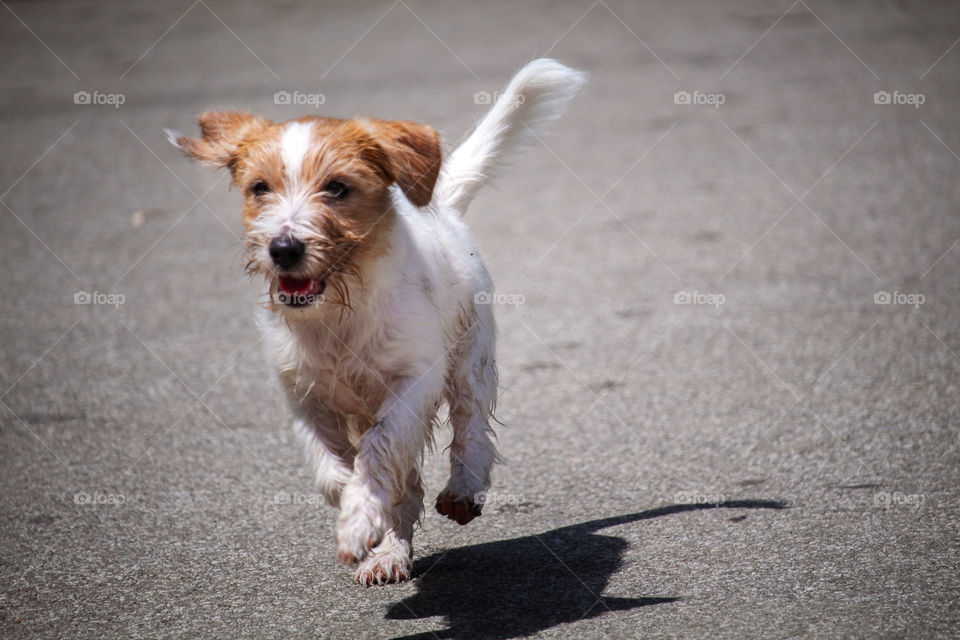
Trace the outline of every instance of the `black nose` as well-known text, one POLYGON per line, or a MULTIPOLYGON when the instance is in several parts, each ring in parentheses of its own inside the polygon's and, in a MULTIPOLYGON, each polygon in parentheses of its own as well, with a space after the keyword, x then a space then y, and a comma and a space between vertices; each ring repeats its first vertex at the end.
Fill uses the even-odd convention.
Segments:
POLYGON ((269 254, 278 267, 285 269, 289 269, 295 266, 305 252, 305 246, 301 241, 294 237, 289 235, 282 235, 274 238, 271 242, 269 248, 269 254))

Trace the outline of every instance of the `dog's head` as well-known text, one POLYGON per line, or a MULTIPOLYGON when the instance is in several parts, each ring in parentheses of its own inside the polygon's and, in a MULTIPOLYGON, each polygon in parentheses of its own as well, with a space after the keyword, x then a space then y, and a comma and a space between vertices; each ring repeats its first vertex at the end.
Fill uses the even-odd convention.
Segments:
POLYGON ((422 207, 430 202, 442 160, 437 132, 429 126, 403 121, 307 117, 278 124, 245 112, 212 112, 200 115, 201 138, 191 138, 168 130, 169 140, 191 158, 216 167, 227 167, 244 198, 243 217, 248 272, 266 276, 275 307, 295 316, 308 308, 330 303, 350 306, 350 288, 362 285, 365 263, 389 250, 389 230, 394 221, 389 188, 395 183, 412 203, 422 207))

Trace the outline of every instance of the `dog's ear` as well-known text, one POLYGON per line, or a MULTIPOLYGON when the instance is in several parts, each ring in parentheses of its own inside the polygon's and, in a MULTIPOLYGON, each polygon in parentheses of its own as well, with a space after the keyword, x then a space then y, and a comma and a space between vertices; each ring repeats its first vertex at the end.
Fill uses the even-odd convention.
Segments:
POLYGON ((179 132, 167 129, 165 132, 169 141, 191 158, 205 164, 217 167, 226 167, 233 171, 238 160, 247 144, 265 129, 272 124, 270 121, 243 111, 230 112, 222 111, 211 111, 201 114, 198 120, 201 131, 202 138, 190 138, 179 132))
POLYGON ((400 188, 413 204, 421 207, 429 204, 439 174, 442 158, 439 136, 436 130, 431 126, 405 121, 388 121, 373 119, 363 119, 363 124, 374 136, 376 141, 386 154, 381 160, 386 173, 400 188))

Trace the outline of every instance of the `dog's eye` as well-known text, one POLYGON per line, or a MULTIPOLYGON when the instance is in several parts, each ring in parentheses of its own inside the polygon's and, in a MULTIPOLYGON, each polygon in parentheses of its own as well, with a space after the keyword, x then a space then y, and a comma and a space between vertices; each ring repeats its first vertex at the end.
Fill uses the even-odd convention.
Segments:
POLYGON ((266 182, 262 180, 258 180, 250 188, 251 192, 255 197, 259 197, 271 191, 270 187, 266 182))
POLYGON ((324 186, 323 191, 331 195, 337 199, 342 199, 346 197, 349 191, 348 187, 342 182, 334 180, 329 182, 324 186))

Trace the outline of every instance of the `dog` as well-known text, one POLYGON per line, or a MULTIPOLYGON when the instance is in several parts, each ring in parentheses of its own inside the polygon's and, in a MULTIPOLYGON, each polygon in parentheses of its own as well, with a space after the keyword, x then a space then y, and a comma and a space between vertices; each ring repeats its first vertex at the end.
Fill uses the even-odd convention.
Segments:
POLYGON ((587 76, 551 59, 538 59, 522 68, 495 100, 486 96, 493 106, 468 137, 444 161, 438 132, 425 124, 369 118, 342 119, 311 116, 278 123, 241 111, 210 111, 199 116, 200 138, 165 129, 169 141, 194 161, 231 171, 232 183, 243 192, 244 247, 248 273, 266 279, 265 303, 258 321, 293 417, 294 428, 304 440, 320 490, 329 504, 340 509, 335 531, 338 560, 356 568, 355 581, 365 586, 403 581, 411 578, 413 528, 424 512, 420 466, 425 448, 432 445, 438 412, 445 403, 452 430, 449 479, 434 503, 438 512, 463 526, 480 514, 498 454, 490 424, 498 391, 491 279, 462 217, 478 191, 522 148, 538 140, 566 109, 587 76))

